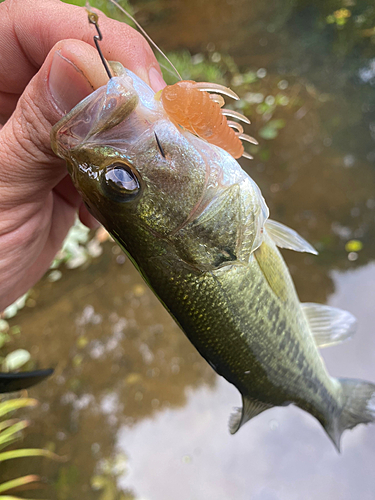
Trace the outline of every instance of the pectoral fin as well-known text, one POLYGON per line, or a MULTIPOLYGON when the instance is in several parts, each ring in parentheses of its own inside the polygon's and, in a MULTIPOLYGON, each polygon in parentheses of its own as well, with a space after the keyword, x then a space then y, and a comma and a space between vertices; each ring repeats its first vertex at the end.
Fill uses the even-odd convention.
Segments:
POLYGON ((268 404, 246 397, 242 396, 242 401, 243 405, 242 408, 236 408, 234 412, 231 414, 229 422, 229 429, 231 434, 235 434, 241 426, 254 417, 266 410, 272 407, 272 405, 268 404))
POLYGON ((349 339, 356 332, 357 321, 355 317, 349 312, 336 308, 325 305, 310 303, 303 303, 301 305, 308 322, 317 345, 323 347, 333 345, 349 339))
POLYGON ((267 232, 278 247, 283 248, 294 250, 300 252, 304 252, 311 253, 317 255, 318 252, 303 238, 294 230, 278 222, 268 219, 265 223, 265 228, 267 232))
POLYGON ((226 262, 237 260, 238 233, 241 222, 240 189, 238 184, 234 184, 221 193, 206 207, 204 211, 194 218, 177 232, 173 237, 173 242, 176 246, 178 250, 180 258, 185 262, 194 266, 202 270, 209 270, 214 269, 226 262), (187 237, 196 243, 193 245, 186 245, 187 237), (220 219, 220 224, 216 223, 220 219))

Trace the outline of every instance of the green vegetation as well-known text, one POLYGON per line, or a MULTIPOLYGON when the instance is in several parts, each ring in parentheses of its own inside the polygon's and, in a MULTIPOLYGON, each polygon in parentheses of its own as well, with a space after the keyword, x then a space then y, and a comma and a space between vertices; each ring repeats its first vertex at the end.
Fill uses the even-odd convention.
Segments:
MULTIPOLYGON (((0 403, 0 464, 10 460, 19 458, 46 457, 53 459, 60 459, 57 455, 46 449, 37 449, 29 448, 8 450, 8 448, 17 442, 22 439, 23 431, 30 425, 29 421, 16 418, 13 418, 13 413, 21 408, 30 407, 34 407, 38 404, 35 399, 25 398, 14 399, 6 400, 0 403)), ((40 484, 41 480, 38 475, 31 475, 29 474, 9 480, 0 484, 0 500, 17 500, 19 497, 12 495, 18 490, 34 486, 40 484)))
MULTIPOLYGON (((102 11, 106 15, 115 19, 127 22, 129 24, 131 24, 124 14, 114 5, 107 0, 91 0, 88 2, 90 7, 96 8, 102 11)), ((61 0, 70 4, 83 7, 86 6, 87 2, 86 0, 61 0)), ((132 16, 133 10, 129 3, 125 0, 118 0, 117 3, 127 10, 132 16)))

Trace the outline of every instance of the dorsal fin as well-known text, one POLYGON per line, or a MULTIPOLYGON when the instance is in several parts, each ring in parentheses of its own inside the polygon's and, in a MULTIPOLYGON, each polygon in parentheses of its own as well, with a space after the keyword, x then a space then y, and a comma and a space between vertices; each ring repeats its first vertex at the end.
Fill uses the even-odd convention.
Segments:
POLYGON ((270 219, 268 219, 265 224, 265 228, 267 232, 278 247, 283 248, 294 250, 300 252, 306 252, 311 253, 317 255, 318 252, 303 238, 294 230, 280 223, 270 219))
POLYGON ((244 396, 242 396, 242 401, 243 405, 242 408, 236 408, 230 416, 229 425, 229 429, 231 434, 235 434, 239 429, 242 425, 252 418, 266 410, 272 407, 272 405, 261 402, 244 396))
POLYGON ((349 339, 355 333, 357 325, 357 320, 352 314, 347 311, 325 305, 312 303, 303 303, 301 305, 308 322, 317 345, 317 346, 322 347, 333 345, 349 339))

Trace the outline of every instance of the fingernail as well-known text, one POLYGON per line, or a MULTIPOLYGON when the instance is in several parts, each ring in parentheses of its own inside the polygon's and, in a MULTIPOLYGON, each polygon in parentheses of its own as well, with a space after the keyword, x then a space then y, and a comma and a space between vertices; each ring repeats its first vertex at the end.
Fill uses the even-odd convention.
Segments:
POLYGON ((79 68, 68 59, 62 56, 58 50, 53 57, 49 75, 49 89, 56 106, 65 114, 69 111, 84 98, 92 92, 92 87, 87 79, 79 68))
POLYGON ((149 77, 150 85, 155 92, 157 92, 162 89, 166 86, 166 84, 158 70, 154 67, 150 67, 152 68, 149 71, 149 77))

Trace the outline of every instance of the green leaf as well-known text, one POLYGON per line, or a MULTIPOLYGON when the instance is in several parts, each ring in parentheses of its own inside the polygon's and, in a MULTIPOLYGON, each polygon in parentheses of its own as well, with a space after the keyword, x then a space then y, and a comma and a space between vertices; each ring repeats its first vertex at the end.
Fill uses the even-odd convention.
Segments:
POLYGON ((19 422, 18 422, 8 428, 0 433, 0 449, 4 447, 5 444, 10 444, 10 442, 14 442, 16 440, 20 438, 19 433, 27 427, 28 427, 29 423, 28 421, 24 420, 19 422))
POLYGON ((10 328, 10 332, 12 335, 16 335, 20 334, 21 330, 20 326, 18 325, 14 325, 10 328))
POLYGON ((258 79, 258 78, 255 72, 251 71, 247 71, 243 76, 243 79, 244 83, 249 84, 256 82, 258 79))
POLYGON ((33 457, 47 457, 58 461, 65 460, 65 459, 55 454, 48 450, 44 449, 35 449, 29 448, 31 449, 25 449, 13 450, 0 453, 0 462, 16 458, 33 457))
POLYGON ((29 352, 24 349, 17 349, 6 356, 3 363, 3 367, 5 371, 12 371, 17 370, 26 364, 30 360, 31 356, 29 352))
POLYGON ((0 317, 0 332, 7 332, 9 330, 9 326, 8 322, 4 319, 1 319, 0 317))
POLYGON ((40 481, 40 477, 36 475, 29 475, 21 477, 11 480, 10 480, 4 483, 0 484, 0 493, 3 493, 19 487, 22 486, 35 482, 40 481))
POLYGON ((7 420, 0 422, 0 433, 5 429, 11 426, 19 421, 19 419, 11 419, 7 420))
MULTIPOLYGON (((25 429, 29 424, 27 420, 13 419, 9 419, 0 422, 0 449, 6 447, 21 437, 21 431, 25 429)), ((32 449, 18 449, 0 452, 0 463, 9 460, 16 458, 45 457, 52 459, 62 461, 67 459, 64 457, 60 457, 54 453, 46 449, 32 449)), ((13 492, 19 489, 23 489, 32 483, 36 483, 40 480, 39 476, 33 475, 29 475, 17 478, 0 484, 0 500, 26 500, 19 497, 10 495, 2 495, 2 493, 8 492, 13 492)), ((0 418, 7 414, 20 408, 36 406, 38 403, 35 399, 27 398, 19 398, 6 401, 0 404, 0 418)))
POLYGON ((14 399, 0 403, 0 417, 2 417, 8 413, 12 412, 18 409, 25 407, 34 407, 38 405, 38 401, 34 399, 30 398, 22 398, 18 399, 14 399))
POLYGON ((0 446, 0 450, 2 450, 4 448, 21 439, 23 437, 20 435, 13 435, 7 437, 0 446))
POLYGON ((278 130, 268 125, 264 126, 266 127, 261 128, 259 132, 259 136, 264 139, 269 140, 276 138, 278 135, 278 130))
POLYGON ((264 148, 263 150, 262 148, 258 155, 261 161, 268 161, 271 155, 271 153, 269 149, 268 148, 264 148))
POLYGON ((13 496, 5 495, 0 495, 0 500, 38 500, 36 499, 27 499, 13 496))
POLYGON ((273 119, 275 120, 270 120, 261 130, 260 128, 259 134, 262 138, 268 140, 276 138, 278 135, 278 130, 283 128, 286 124, 285 120, 281 119, 273 119))
POLYGON ((273 128, 280 129, 281 129, 285 127, 286 123, 284 119, 274 119, 269 122, 269 126, 270 124, 273 128))
MULTIPOLYGON (((0 500, 30 500, 32 499, 27 499, 13 496, 5 495, 0 495, 0 500)), ((31 500, 35 500, 37 499, 33 499, 31 500)))
POLYGON ((10 338, 8 334, 0 331, 0 349, 5 343, 9 342, 10 338))
POLYGON ((28 292, 19 298, 12 304, 6 308, 3 312, 3 316, 5 319, 9 319, 15 316, 19 310, 23 308, 26 302, 29 292, 28 292))

